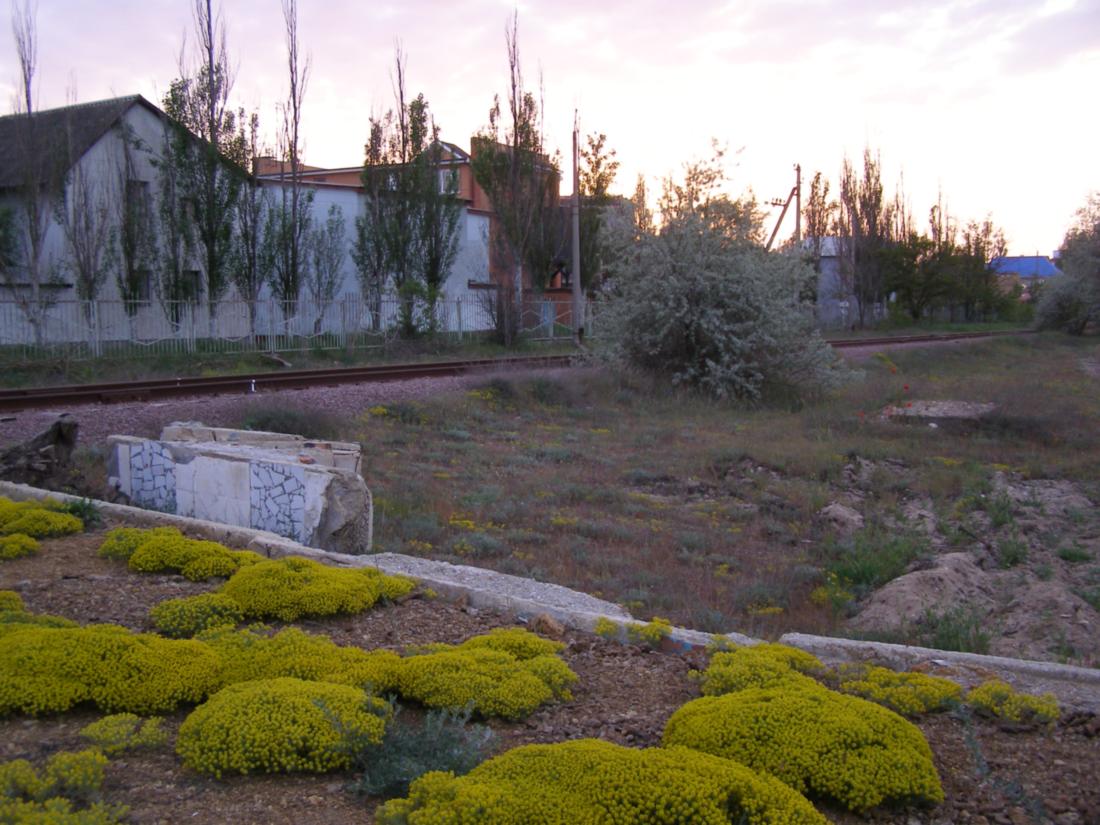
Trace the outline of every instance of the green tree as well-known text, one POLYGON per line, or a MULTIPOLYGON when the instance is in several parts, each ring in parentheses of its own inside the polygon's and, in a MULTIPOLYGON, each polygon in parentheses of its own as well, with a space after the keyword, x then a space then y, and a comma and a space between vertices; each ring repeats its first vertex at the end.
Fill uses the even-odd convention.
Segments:
POLYGON ((232 75, 220 9, 215 10, 211 0, 194 0, 192 8, 197 50, 192 66, 187 66, 181 53, 180 77, 171 83, 163 102, 165 112, 171 117, 168 162, 178 166, 176 174, 182 195, 191 206, 185 217, 193 222, 193 233, 200 253, 198 257, 213 327, 217 306, 231 283, 230 259, 232 254, 234 212, 245 171, 240 166, 242 147, 238 139, 235 115, 228 102, 232 84, 232 75))
POLYGON ((862 174, 858 173, 849 159, 845 158, 842 165, 836 227, 838 246, 839 275, 844 286, 856 299, 859 326, 866 326, 872 306, 884 299, 885 279, 883 251, 889 241, 892 216, 890 208, 884 198, 881 176, 881 159, 868 148, 864 150, 862 174))
POLYGON ((525 86, 518 42, 518 12, 506 30, 509 83, 503 110, 500 95, 495 96, 489 115, 489 125, 474 139, 472 165, 475 178, 487 195, 495 213, 494 242, 498 242, 514 272, 512 289, 517 307, 521 307, 523 299, 523 267, 527 267, 534 284, 543 287, 550 274, 554 257, 546 257, 552 222, 562 223, 557 202, 560 176, 557 159, 548 156, 541 126, 542 105, 525 86))
POLYGON ((833 230, 835 223, 835 214, 838 208, 837 202, 828 200, 830 185, 828 179, 823 177, 822 172, 816 171, 811 181, 809 194, 803 207, 803 222, 805 229, 804 234, 807 242, 805 253, 808 261, 816 273, 820 274, 823 246, 826 239, 833 230))
POLYGON ((604 269, 606 240, 604 236, 607 219, 607 212, 614 200, 609 192, 619 168, 615 150, 608 148, 606 134, 587 135, 586 144, 581 151, 580 184, 580 240, 582 289, 589 291, 600 282, 604 269))
POLYGON ((1037 321, 1041 328, 1061 329, 1080 336, 1092 325, 1100 324, 1100 192, 1093 192, 1088 198, 1084 206, 1079 209, 1074 223, 1067 232, 1059 251, 1059 262, 1064 274, 1054 278, 1042 288, 1037 309, 1037 321))

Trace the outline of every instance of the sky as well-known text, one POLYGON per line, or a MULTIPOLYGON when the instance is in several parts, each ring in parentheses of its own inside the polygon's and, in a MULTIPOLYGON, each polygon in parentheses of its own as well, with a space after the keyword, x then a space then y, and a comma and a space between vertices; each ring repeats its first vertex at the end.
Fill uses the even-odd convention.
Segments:
MULTIPOLYGON (((689 162, 709 156, 713 139, 728 148, 726 189, 734 196, 751 188, 762 202, 786 197, 794 183, 794 163, 801 163, 805 183, 819 170, 834 186, 844 156, 859 160, 866 146, 880 155, 888 193, 902 180, 906 200, 920 224, 942 192, 950 212, 962 221, 989 217, 1006 232, 1010 254, 1051 254, 1090 192, 1100 189, 1100 0, 680 0, 448 0, 299 0, 299 40, 311 63, 303 116, 304 162, 320 166, 358 166, 371 115, 391 107, 393 53, 398 41, 407 55, 407 89, 425 94, 444 138, 468 148, 470 136, 486 125, 494 93, 504 94, 507 78, 505 29, 516 9, 524 78, 534 91, 542 83, 547 140, 569 162, 574 111, 578 111, 582 134, 603 132, 621 164, 615 190, 629 196, 640 173, 652 192, 689 162)), ((175 76, 184 35, 191 41, 191 0, 38 0, 37 107, 46 108, 137 92, 158 103, 175 76)), ((235 69, 234 104, 257 110, 271 135, 287 84, 280 0, 222 0, 229 49, 235 69)), ((0 109, 11 110, 19 76, 13 40, 6 26, 0 33, 0 109)), ((773 207, 767 217, 769 231, 780 213, 773 207)), ((794 231, 790 216, 779 236, 794 231)))

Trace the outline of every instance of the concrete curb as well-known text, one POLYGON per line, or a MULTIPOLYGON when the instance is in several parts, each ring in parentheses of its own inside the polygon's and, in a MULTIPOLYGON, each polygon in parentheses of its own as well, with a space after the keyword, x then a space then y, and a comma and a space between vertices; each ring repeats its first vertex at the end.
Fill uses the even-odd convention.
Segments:
MULTIPOLYGON (((446 598, 463 601, 476 608, 515 615, 518 619, 529 619, 545 613, 567 627, 592 632, 598 619, 610 619, 623 630, 635 621, 621 606, 561 587, 483 569, 391 553, 362 556, 339 554, 308 547, 268 532, 96 501, 96 507, 105 514, 143 526, 174 526, 189 533, 274 558, 293 555, 306 557, 339 567, 373 567, 387 573, 410 576, 446 598)), ((1053 693, 1063 706, 1100 712, 1100 670, 1052 663, 788 632, 778 642, 812 653, 826 663, 872 662, 900 670, 923 669, 969 686, 993 678, 1003 679, 1021 691, 1053 693)), ((706 647, 717 635, 684 628, 673 628, 663 647, 678 652, 706 647)), ((0 494, 15 500, 51 498, 78 502, 82 498, 0 480, 0 494)), ((762 641, 734 632, 721 635, 736 645, 754 645, 762 641)))

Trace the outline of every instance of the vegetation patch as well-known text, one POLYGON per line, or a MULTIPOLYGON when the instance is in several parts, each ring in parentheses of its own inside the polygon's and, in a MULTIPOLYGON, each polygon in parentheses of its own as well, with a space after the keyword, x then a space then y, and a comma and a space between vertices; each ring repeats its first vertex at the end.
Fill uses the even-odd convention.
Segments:
POLYGON ((126 807, 104 805, 94 799, 99 796, 104 779, 104 769, 109 760, 97 748, 74 752, 63 751, 53 754, 41 769, 36 769, 28 760, 20 759, 0 763, 0 822, 16 825, 117 825, 126 814, 126 807))
POLYGON ((167 743, 168 736, 161 728, 162 719, 158 717, 143 718, 131 713, 110 714, 80 729, 80 735, 105 753, 110 756, 137 749, 154 748, 167 743))
POLYGON ((1061 714, 1055 697, 1049 693, 1038 696, 1019 693, 1006 683, 998 680, 991 680, 969 691, 965 700, 977 713, 1014 722, 1053 723, 1061 714))
POLYGON ((12 534, 0 536, 0 560, 9 560, 37 553, 39 549, 39 542, 34 538, 21 532, 12 534))
POLYGON ((171 638, 191 638, 203 632, 219 627, 233 627, 242 621, 244 617, 241 607, 233 598, 223 593, 214 592, 167 600, 153 607, 150 611, 150 616, 158 632, 171 638))
MULTIPOLYGON (((83 532, 84 522, 78 517, 62 511, 64 505, 51 499, 22 501, 16 502, 0 496, 0 536, 15 536, 20 534, 33 538, 46 538, 73 534, 83 532)), ((0 558, 6 557, 0 548, 0 558)))
POLYGON ((384 702, 369 697, 362 690, 348 686, 284 677, 239 683, 224 688, 191 713, 180 727, 176 748, 186 767, 218 777, 228 773, 323 772, 350 767, 350 756, 340 745, 345 732, 375 742, 381 741, 385 724, 384 716, 370 706, 386 707, 384 702))
POLYGON ((415 582, 405 577, 386 575, 372 568, 339 569, 306 558, 291 557, 283 559, 261 561, 240 569, 224 585, 222 592, 234 600, 247 618, 274 618, 289 622, 305 617, 357 613, 372 607, 381 600, 391 600, 407 595, 415 589, 415 582))
POLYGON ((646 822, 661 825, 684 823, 750 823, 754 825, 823 825, 826 821, 803 797, 775 779, 728 760, 682 748, 631 749, 596 740, 588 739, 549 745, 531 745, 517 748, 482 764, 462 778, 443 772, 428 773, 412 783, 408 798, 389 801, 376 812, 378 825, 410 825, 417 822, 456 822, 543 823, 547 825, 571 825, 582 822, 646 822))
POLYGON ((751 688, 773 687, 798 682, 804 678, 801 674, 815 674, 824 672, 825 666, 813 655, 789 646, 774 644, 762 644, 754 646, 742 646, 730 651, 718 651, 712 657, 705 671, 698 673, 704 695, 715 696, 751 688))
POLYGON ((838 689, 842 692, 868 699, 906 716, 914 716, 930 712, 945 710, 959 703, 962 698, 962 690, 959 685, 952 681, 915 672, 897 672, 883 667, 860 665, 852 665, 840 669, 838 673, 838 689))
POLYGON ((684 746, 736 761, 756 770, 772 774, 799 792, 837 802, 850 809, 861 812, 887 802, 941 802, 944 796, 928 744, 919 729, 893 712, 865 700, 831 691, 806 677, 776 687, 753 688, 718 696, 706 696, 683 705, 667 722, 662 741, 665 746, 684 746))

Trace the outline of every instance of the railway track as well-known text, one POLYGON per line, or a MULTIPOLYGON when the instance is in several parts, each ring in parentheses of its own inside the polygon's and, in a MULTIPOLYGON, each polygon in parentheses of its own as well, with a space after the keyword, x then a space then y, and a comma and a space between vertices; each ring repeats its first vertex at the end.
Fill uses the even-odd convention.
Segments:
POLYGON ((572 359, 568 354, 505 358, 470 359, 438 362, 307 370, 250 373, 230 376, 156 379, 109 383, 0 390, 0 410, 23 410, 65 404, 111 403, 154 400, 161 398, 244 393, 354 383, 390 381, 449 376, 488 370, 568 366, 572 359))
MULTIPOLYGON (((307 370, 292 370, 212 377, 168 378, 109 383, 0 390, 0 410, 8 411, 39 408, 62 404, 112 403, 176 397, 244 393, 354 383, 390 381, 458 375, 471 372, 502 369, 569 366, 573 359, 569 354, 458 360, 438 362, 307 370)), ((945 341, 1027 334, 1019 331, 936 334, 831 340, 829 344, 838 349, 945 341)))

